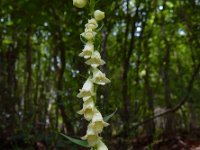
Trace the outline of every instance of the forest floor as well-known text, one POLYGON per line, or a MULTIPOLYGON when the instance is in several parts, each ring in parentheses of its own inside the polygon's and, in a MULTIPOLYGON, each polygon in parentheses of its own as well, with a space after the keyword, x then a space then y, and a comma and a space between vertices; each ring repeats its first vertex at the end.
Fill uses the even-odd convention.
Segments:
POLYGON ((190 132, 182 130, 180 131, 174 131, 173 133, 169 134, 164 134, 160 135, 155 139, 157 140, 151 140, 153 139, 146 136, 141 136, 136 138, 132 140, 130 144, 134 146, 129 150, 200 150, 200 129, 196 129, 190 132))
MULTIPOLYGON (((196 129, 189 132, 190 131, 180 130, 174 131, 173 133, 169 134, 161 134, 156 137, 152 138, 144 135, 137 136, 136 138, 125 138, 120 136, 116 137, 111 140, 106 142, 109 146, 109 150, 200 150, 200 129, 196 129)), ((68 145, 63 145, 62 148, 49 147, 49 145, 44 141, 37 141, 34 145, 30 146, 32 145, 22 144, 24 143, 23 139, 22 141, 14 141, 10 142, 5 139, 1 139, 1 137, 0 136, 0 141, 1 141, 0 145, 0 149, 3 150, 13 150, 12 146, 14 142, 17 146, 18 144, 18 150, 47 150, 51 149, 62 150, 72 150, 65 147, 71 147, 68 145)), ((74 148, 78 148, 78 150, 89 150, 84 148, 79 147, 74 148)), ((64 141, 61 142, 64 144, 64 141)))
POLYGON ((191 131, 182 130, 178 130, 174 131, 170 134, 171 133, 157 135, 157 136, 153 138, 144 135, 140 135, 132 139, 127 139, 125 140, 121 137, 117 137, 109 144, 113 146, 112 148, 111 146, 111 150, 200 150, 200 127, 199 129, 195 129, 191 131))

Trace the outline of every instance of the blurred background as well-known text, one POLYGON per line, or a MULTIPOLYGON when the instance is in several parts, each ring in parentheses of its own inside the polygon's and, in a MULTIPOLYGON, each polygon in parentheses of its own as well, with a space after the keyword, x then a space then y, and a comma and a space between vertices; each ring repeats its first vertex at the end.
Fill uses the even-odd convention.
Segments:
MULTIPOLYGON (((101 54, 106 63, 101 69, 111 79, 111 83, 98 89, 98 107, 104 116, 108 115, 118 109, 115 115, 109 120, 110 126, 104 130, 103 137, 110 150, 131 150, 154 149, 169 150, 185 148, 191 148, 200 141, 200 43, 200 0, 98 0, 95 8, 106 12, 106 16, 101 34, 102 36, 101 54)), ((76 113, 82 106, 82 101, 76 97, 86 78, 88 66, 84 64, 84 59, 77 56, 84 49, 79 36, 84 30, 84 25, 87 21, 89 12, 88 8, 78 9, 72 5, 72 0, 0 0, 0 7, 0 134, 0 149, 29 150, 36 149, 43 150, 47 149, 60 150, 82 150, 84 149, 72 143, 57 133, 60 132, 76 138, 83 136, 86 132, 87 122, 76 113)))

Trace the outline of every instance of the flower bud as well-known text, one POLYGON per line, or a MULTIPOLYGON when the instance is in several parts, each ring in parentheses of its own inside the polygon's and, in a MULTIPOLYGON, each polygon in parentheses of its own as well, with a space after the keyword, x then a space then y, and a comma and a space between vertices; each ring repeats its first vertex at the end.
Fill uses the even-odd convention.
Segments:
POLYGON ((93 18, 89 20, 88 19, 88 23, 84 26, 88 29, 90 29, 95 30, 98 26, 97 21, 93 18))
POLYGON ((100 21, 104 19, 105 17, 105 13, 99 10, 96 10, 94 13, 94 18, 98 21, 100 21))
POLYGON ((87 0, 73 0, 73 5, 79 8, 82 8, 86 6, 87 2, 87 0))
POLYGON ((98 27, 93 24, 88 23, 84 26, 88 29, 90 29, 94 30, 98 27))
POLYGON ((98 26, 97 21, 93 18, 89 20, 88 19, 88 23, 94 24, 94 25, 98 26))

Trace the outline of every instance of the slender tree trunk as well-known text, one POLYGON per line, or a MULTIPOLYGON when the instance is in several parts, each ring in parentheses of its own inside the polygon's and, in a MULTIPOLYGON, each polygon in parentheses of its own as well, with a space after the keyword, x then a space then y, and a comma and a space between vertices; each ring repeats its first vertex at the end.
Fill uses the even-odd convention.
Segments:
MULTIPOLYGON (((65 69, 66 63, 65 52, 66 48, 65 47, 62 38, 63 40, 62 33, 60 27, 57 27, 57 31, 54 38, 56 44, 54 52, 54 65, 56 72, 56 82, 57 90, 56 106, 57 104, 56 117, 57 115, 56 127, 58 127, 58 123, 59 109, 64 123, 65 128, 66 128, 68 133, 73 134, 74 132, 74 131, 73 127, 66 113, 65 107, 64 103, 65 103, 61 93, 63 90, 63 77, 65 69), (57 58, 61 59, 60 60, 60 66, 58 63, 57 58), (59 54, 61 55, 58 55, 59 54)), ((53 11, 53 15, 57 23, 58 21, 59 23, 59 18, 55 12, 56 11, 53 11)))
MULTIPOLYGON (((135 16, 133 17, 133 21, 131 24, 131 37, 129 45, 129 48, 127 48, 127 42, 129 30, 129 23, 130 15, 128 10, 127 13, 127 26, 125 36, 124 50, 123 59, 124 62, 123 63, 122 81, 122 91, 123 109, 123 114, 122 116, 125 123, 124 126, 125 137, 129 128, 130 114, 130 99, 128 96, 128 76, 130 64, 130 60, 133 50, 135 46, 134 38, 135 34, 136 26, 136 22, 138 21, 138 17, 139 9, 140 4, 137 4, 136 9, 135 16)), ((126 2, 129 3, 129 1, 126 2)), ((127 8, 129 7, 128 5, 127 8)))
POLYGON ((24 96, 24 119, 25 119, 24 121, 25 125, 24 123, 25 127, 28 120, 28 122, 31 121, 33 116, 32 116, 34 112, 33 111, 33 105, 31 97, 32 93, 31 95, 32 81, 32 67, 31 69, 32 61, 32 50, 30 38, 31 38, 31 34, 32 30, 30 26, 29 26, 26 31, 26 43, 25 47, 26 51, 26 86, 24 96))
MULTIPOLYGON (((150 73, 150 57, 149 59, 150 51, 148 45, 148 41, 146 38, 144 41, 144 47, 145 65, 146 63, 145 67, 144 86, 145 100, 147 101, 149 112, 149 116, 151 116, 151 118, 154 114, 154 97, 151 85, 150 76, 149 77, 150 73)), ((153 120, 149 122, 148 122, 146 127, 148 138, 149 136, 150 140, 153 140, 153 136, 155 131, 155 125, 153 120)), ((145 25, 144 26, 145 28, 145 25)))
MULTIPOLYGON (((170 79, 169 77, 170 67, 170 62, 171 44, 174 33, 173 29, 171 32, 172 33, 168 35, 170 39, 168 41, 165 29, 165 27, 164 16, 165 18, 164 14, 162 18, 161 31, 162 35, 165 45, 165 51, 163 61, 161 61, 161 67, 162 77, 164 88, 164 99, 167 109, 171 109, 172 108, 171 97, 170 79)), ((174 115, 172 114, 168 114, 166 117, 166 124, 165 131, 167 134, 172 132, 174 129, 174 115)), ((164 7, 165 9, 165 5, 164 3, 164 7)))

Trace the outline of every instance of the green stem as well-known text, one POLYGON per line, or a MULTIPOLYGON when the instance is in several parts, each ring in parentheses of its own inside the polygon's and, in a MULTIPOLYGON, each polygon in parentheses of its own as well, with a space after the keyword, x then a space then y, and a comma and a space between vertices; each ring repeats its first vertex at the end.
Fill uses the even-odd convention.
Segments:
POLYGON ((90 8, 90 12, 91 18, 93 16, 95 7, 95 0, 90 0, 90 4, 89 2, 90 8))

